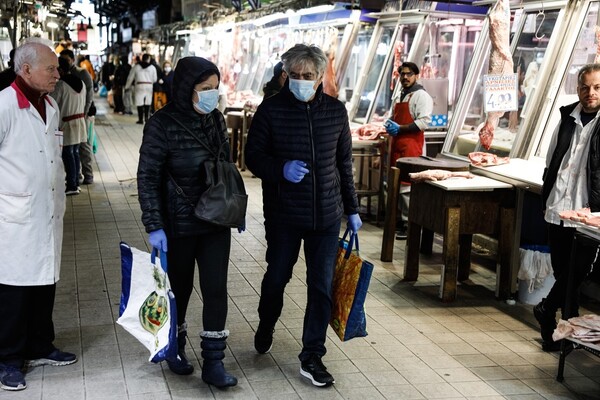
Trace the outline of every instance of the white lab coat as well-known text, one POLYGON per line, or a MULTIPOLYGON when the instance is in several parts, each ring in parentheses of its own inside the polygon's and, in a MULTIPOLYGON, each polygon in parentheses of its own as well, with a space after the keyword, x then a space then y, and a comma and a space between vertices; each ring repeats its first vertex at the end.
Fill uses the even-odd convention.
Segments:
POLYGON ((128 76, 125 89, 130 89, 133 84, 134 90, 134 97, 135 105, 138 106, 151 105, 153 100, 153 85, 157 80, 157 72, 155 67, 151 64, 144 68, 139 64, 136 64, 131 70, 128 76))
POLYGON ((45 124, 37 110, 31 105, 22 92, 11 86, 0 92, 0 241, 1 245, 0 258, 0 283, 15 286, 33 286, 55 284, 59 279, 65 205, 65 173, 61 156, 62 133, 58 130, 59 124, 59 109, 55 100, 47 95, 45 124))

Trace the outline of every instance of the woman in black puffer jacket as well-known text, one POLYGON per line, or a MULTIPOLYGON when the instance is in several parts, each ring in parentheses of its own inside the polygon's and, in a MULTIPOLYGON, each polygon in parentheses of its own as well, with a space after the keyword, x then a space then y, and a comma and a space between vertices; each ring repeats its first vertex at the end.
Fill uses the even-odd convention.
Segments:
POLYGON ((173 100, 154 114, 145 126, 137 174, 139 200, 142 211, 142 220, 152 246, 167 253, 169 279, 177 302, 179 358, 168 362, 170 369, 177 374, 186 375, 193 373, 193 365, 187 360, 184 349, 187 333, 185 320, 187 307, 192 290, 196 261, 199 267, 199 278, 203 301, 203 330, 200 334, 203 360, 202 380, 218 387, 235 386, 238 379, 226 373, 222 362, 228 332, 225 328, 227 312, 227 276, 231 238, 230 229, 201 221, 194 216, 194 207, 201 193, 206 189, 200 174, 202 163, 212 157, 211 153, 187 131, 192 131, 217 152, 219 148, 229 154, 227 130, 223 116, 216 108, 220 75, 217 67, 211 62, 199 57, 187 57, 178 61, 173 80, 173 100))

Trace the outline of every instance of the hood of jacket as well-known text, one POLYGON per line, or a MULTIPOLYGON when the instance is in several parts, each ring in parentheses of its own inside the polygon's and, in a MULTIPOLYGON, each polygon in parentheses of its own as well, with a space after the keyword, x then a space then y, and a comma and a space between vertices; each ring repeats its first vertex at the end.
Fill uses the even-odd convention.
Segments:
POLYGON ((205 72, 210 71, 214 72, 220 81, 220 74, 216 65, 206 59, 199 57, 185 57, 179 60, 175 69, 173 79, 172 90, 173 100, 180 110, 185 111, 195 112, 192 103, 193 88, 199 81, 199 79, 205 72))

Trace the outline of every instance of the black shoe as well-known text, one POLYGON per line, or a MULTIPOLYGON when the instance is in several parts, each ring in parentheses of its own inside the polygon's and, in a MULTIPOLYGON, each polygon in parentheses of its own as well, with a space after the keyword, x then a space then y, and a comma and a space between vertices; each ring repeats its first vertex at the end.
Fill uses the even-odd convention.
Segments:
POLYGON ((136 121, 136 124, 143 124, 143 121, 138 121, 140 120, 136 121))
POLYGON ((546 352, 556 352, 561 350, 561 344, 562 340, 556 341, 544 341, 543 339, 542 344, 542 350, 546 352))
POLYGON ((27 385, 23 374, 20 370, 14 367, 4 364, 0 363, 0 388, 10 391, 17 391, 26 389, 27 385))
POLYGON ((56 349, 46 356, 38 359, 28 360, 26 363, 28 367, 43 366, 43 365, 62 366, 73 364, 78 360, 75 354, 61 351, 56 349))
POLYGON ((333 376, 327 372, 327 369, 322 362, 321 357, 315 354, 311 354, 309 358, 301 363, 301 367, 300 371, 301 375, 311 380, 312 384, 319 387, 326 387, 331 385, 335 383, 333 376))
POLYGON ((540 330, 542 341, 549 344, 554 343, 552 335, 557 326, 555 313, 547 310, 544 304, 544 299, 539 303, 533 307, 533 313, 536 319, 540 325, 540 330))
POLYGON ((269 352, 272 348, 273 338, 274 326, 265 327, 263 323, 259 323, 254 339, 254 344, 256 351, 260 354, 265 354, 269 352))
POLYGON ((407 238, 407 229, 405 228, 403 228, 396 231, 396 240, 406 240, 407 238))
POLYGON ((82 180, 81 184, 86 185, 93 184, 94 179, 92 178, 94 177, 86 177, 82 180))

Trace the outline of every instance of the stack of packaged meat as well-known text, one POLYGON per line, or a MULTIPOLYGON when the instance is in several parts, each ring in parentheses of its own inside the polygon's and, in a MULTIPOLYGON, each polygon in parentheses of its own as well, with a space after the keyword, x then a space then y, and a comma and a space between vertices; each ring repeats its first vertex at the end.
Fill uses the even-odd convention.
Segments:
POLYGON ((585 342, 595 343, 600 342, 600 316, 593 314, 588 314, 583 316, 571 318, 566 321, 561 319, 552 335, 553 340, 556 341, 570 337, 585 342))
POLYGON ((600 228, 600 216, 594 215, 591 212, 590 208, 583 208, 576 210, 569 210, 563 211, 559 213, 560 218, 577 222, 583 223, 592 227, 600 228))

